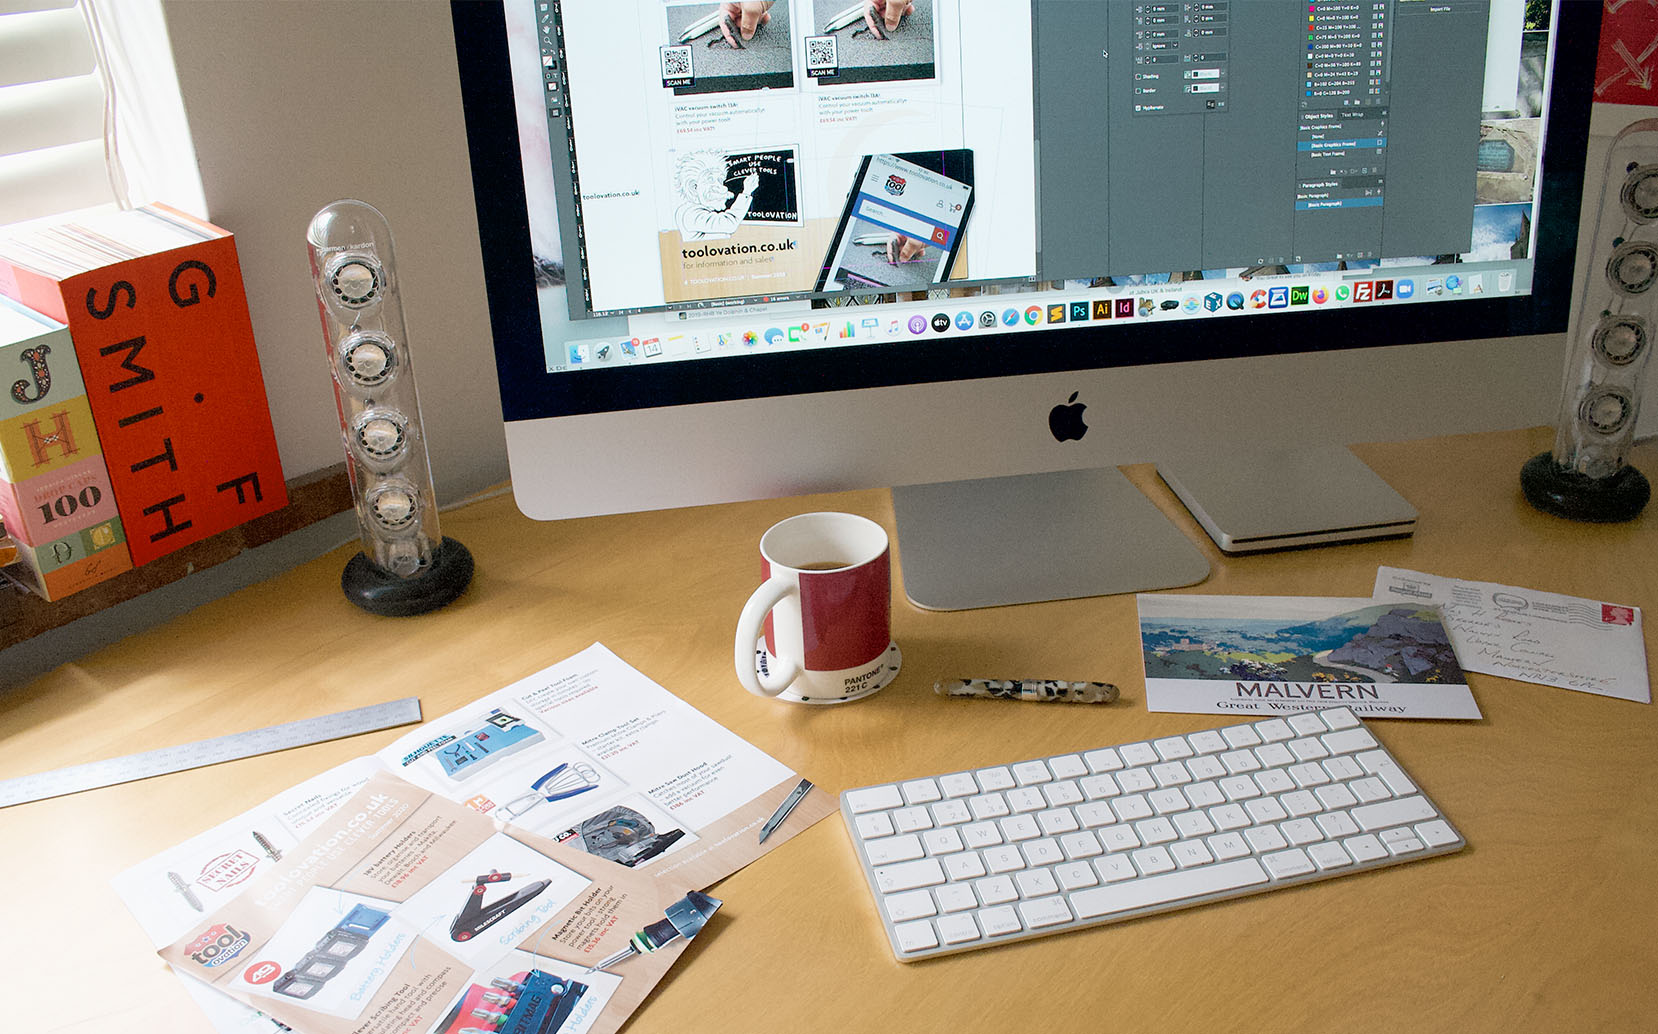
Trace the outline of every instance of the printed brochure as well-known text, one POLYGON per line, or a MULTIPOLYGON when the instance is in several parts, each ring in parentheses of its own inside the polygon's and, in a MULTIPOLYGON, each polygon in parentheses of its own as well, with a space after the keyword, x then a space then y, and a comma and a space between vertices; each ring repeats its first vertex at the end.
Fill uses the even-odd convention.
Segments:
POLYGON ((598 973, 587 971, 700 891, 834 811, 832 794, 809 794, 762 846, 758 829, 800 780, 798 775, 597 646, 414 730, 374 756, 355 760, 300 784, 229 822, 134 867, 114 880, 117 890, 168 962, 191 978, 186 983, 220 1032, 260 1032, 293 1029, 324 1034, 455 1033, 536 994, 557 1014, 549 1031, 604 1034, 617 1028, 669 969, 688 939, 680 936, 598 973))

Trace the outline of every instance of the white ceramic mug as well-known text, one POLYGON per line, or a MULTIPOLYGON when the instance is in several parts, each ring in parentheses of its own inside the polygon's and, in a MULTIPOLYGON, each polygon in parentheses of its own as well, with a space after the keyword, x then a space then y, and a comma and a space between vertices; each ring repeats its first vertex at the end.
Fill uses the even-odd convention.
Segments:
POLYGON ((763 584, 750 596, 738 620, 735 638, 735 669, 744 687, 756 695, 807 703, 836 703, 864 698, 885 687, 897 674, 901 658, 890 634, 890 546, 885 530, 869 519, 847 513, 823 512, 798 515, 775 524, 760 540, 763 584))

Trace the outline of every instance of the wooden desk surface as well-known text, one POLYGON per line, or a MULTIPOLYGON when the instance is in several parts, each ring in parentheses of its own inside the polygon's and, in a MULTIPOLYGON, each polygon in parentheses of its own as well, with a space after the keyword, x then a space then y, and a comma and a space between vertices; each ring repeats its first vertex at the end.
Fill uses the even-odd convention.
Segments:
MULTIPOLYGON (((1471 846, 1457 855, 1192 910, 907 966, 893 962, 838 816, 829 818, 718 886, 726 908, 626 1028, 629 1032, 977 1030, 1103 1031, 1649 1031, 1658 1013, 1658 712, 1649 706, 1472 674, 1484 721, 1381 721, 1378 734, 1464 832, 1471 846)), ((927 613, 895 599, 893 619, 904 671, 881 695, 843 707, 811 709, 749 697, 730 672, 732 625, 759 572, 754 546, 763 529, 789 514, 832 507, 865 514, 891 528, 890 495, 874 491, 545 524, 525 520, 504 495, 444 515, 444 530, 474 551, 479 569, 470 593, 445 611, 415 619, 375 619, 345 602, 337 582, 351 546, 0 695, 0 779, 416 694, 436 716, 600 641, 649 676, 834 793, 848 786, 1211 727, 1223 717, 1146 713, 1132 595, 961 613, 927 613), (934 677, 966 674, 1112 680, 1124 689, 1119 705, 1097 708, 947 701, 932 694, 934 677)), ((108 885, 112 875, 330 766, 377 749, 396 735, 388 732, 0 810, 6 1029, 18 1031, 210 1030, 108 885)), ((1644 606, 1658 605, 1658 514, 1606 528, 1558 521, 1531 510, 1517 491, 1520 464, 1550 442, 1542 429, 1354 449, 1421 511, 1417 534, 1406 540, 1223 560, 1145 467, 1128 471, 1210 554, 1216 570, 1196 593, 1368 596, 1379 564, 1644 606)), ((1635 464, 1658 475, 1658 448, 1638 450, 1635 464)))

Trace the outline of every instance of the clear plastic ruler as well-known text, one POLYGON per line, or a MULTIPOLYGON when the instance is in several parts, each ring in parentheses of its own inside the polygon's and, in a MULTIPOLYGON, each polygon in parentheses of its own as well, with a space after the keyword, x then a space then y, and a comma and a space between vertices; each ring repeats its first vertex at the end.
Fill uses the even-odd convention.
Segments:
POLYGON ((418 697, 408 698, 194 742, 0 781, 0 808, 244 758, 414 723, 422 720, 418 697))

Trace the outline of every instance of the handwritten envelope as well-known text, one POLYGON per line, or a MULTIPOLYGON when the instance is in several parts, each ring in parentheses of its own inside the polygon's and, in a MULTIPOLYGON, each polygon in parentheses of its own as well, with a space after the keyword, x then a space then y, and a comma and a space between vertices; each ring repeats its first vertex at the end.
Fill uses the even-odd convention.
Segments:
POLYGON ((1449 578, 1381 566, 1372 595, 1380 599, 1438 603, 1459 662, 1465 670, 1645 703, 1651 703, 1640 608, 1509 586, 1449 578))

